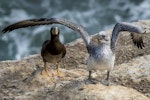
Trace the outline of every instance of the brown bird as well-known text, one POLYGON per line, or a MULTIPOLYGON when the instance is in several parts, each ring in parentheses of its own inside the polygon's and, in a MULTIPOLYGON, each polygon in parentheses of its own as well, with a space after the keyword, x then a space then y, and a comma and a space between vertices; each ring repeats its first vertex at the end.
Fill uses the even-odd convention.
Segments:
MULTIPOLYGON (((47 40, 43 43, 41 51, 41 55, 43 59, 44 65, 44 69, 42 70, 42 74, 46 73, 48 76, 54 76, 52 72, 53 71, 50 71, 46 64, 48 63, 46 62, 53 64, 55 64, 53 63, 57 64, 57 75, 60 76, 61 76, 60 73, 59 69, 60 63, 61 60, 63 60, 61 59, 65 57, 66 53, 66 49, 64 45, 60 42, 59 37, 59 33, 60 31, 58 27, 52 27, 50 30, 51 39, 49 40, 47 40)), ((6 30, 8 29, 3 29, 6 30)))
POLYGON ((57 63, 57 73, 60 77, 59 66, 60 66, 60 62, 64 57, 66 53, 66 49, 64 45, 60 42, 59 37, 59 28, 57 27, 52 27, 50 31, 51 37, 51 39, 50 40, 46 40, 43 44, 42 46, 41 55, 43 59, 44 65, 44 70, 42 72, 43 75, 44 71, 49 75, 49 70, 46 65, 47 61, 49 63, 57 63))

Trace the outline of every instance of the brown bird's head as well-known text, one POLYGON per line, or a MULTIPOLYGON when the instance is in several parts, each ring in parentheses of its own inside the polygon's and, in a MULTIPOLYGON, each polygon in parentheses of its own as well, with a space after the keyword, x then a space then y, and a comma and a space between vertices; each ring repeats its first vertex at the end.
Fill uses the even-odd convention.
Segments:
POLYGON ((59 35, 59 28, 55 26, 53 26, 50 31, 50 32, 52 36, 56 36, 59 35))

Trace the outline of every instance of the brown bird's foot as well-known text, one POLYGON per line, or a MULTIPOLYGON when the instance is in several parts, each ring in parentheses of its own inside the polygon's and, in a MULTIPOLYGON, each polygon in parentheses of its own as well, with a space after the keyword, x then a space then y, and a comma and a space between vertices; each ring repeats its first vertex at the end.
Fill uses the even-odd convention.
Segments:
MULTIPOLYGON (((47 64, 44 60, 44 67, 41 73, 41 75, 52 77, 54 76, 53 71, 52 73, 52 69, 49 69, 46 64, 47 64)), ((51 68, 51 67, 50 66, 50 68, 51 68)))
POLYGON ((57 72, 56 72, 58 77, 64 77, 66 75, 58 69, 57 68, 57 72))
POLYGON ((49 76, 50 77, 54 77, 54 74, 48 69, 46 69, 44 68, 41 73, 43 75, 49 76))
POLYGON ((66 75, 64 73, 60 71, 60 63, 57 63, 57 69, 56 67, 57 71, 56 69, 57 72, 56 73, 58 77, 64 77, 66 75))

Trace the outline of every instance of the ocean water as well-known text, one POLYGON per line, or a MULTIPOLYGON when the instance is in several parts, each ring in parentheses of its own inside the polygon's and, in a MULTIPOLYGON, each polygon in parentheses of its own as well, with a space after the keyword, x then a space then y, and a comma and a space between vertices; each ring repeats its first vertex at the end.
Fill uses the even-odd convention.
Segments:
MULTIPOLYGON (((36 18, 52 18, 50 17, 64 18, 76 23, 83 25, 89 33, 91 35, 100 31, 106 30, 108 29, 112 29, 116 22, 120 22, 124 21, 127 22, 131 22, 144 19, 149 19, 150 17, 150 0, 0 0, 0 31, 5 27, 15 22, 27 19, 36 18)), ((40 53, 41 47, 42 44, 45 40, 50 38, 49 33, 50 28, 55 25, 44 25, 42 26, 38 26, 26 28, 19 29, 6 34, 2 36, 0 36, 0 61, 6 60, 19 59, 20 59, 29 55, 34 54, 40 53)), ((61 41, 65 44, 75 40, 76 39, 80 37, 80 35, 79 34, 64 26, 60 25, 56 25, 54 26, 59 26, 61 32, 60 37, 61 41)))

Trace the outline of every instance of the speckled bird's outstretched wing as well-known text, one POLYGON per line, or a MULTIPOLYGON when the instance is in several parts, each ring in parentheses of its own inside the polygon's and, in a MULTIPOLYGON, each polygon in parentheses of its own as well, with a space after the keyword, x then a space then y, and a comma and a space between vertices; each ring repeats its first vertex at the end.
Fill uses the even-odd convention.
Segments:
POLYGON ((111 47, 112 51, 115 51, 115 48, 118 37, 120 32, 122 31, 126 31, 131 32, 132 39, 134 44, 137 45, 138 49, 140 47, 141 48, 145 47, 144 46, 141 34, 145 33, 145 30, 140 26, 135 24, 122 22, 123 23, 117 23, 114 28, 112 32, 111 43, 111 47))
POLYGON ((74 23, 68 20, 60 18, 48 18, 50 19, 46 18, 42 18, 38 19, 33 19, 25 20, 15 23, 11 25, 10 25, 2 30, 3 33, 9 32, 16 29, 23 28, 31 26, 43 25, 56 24, 60 24, 68 27, 71 28, 71 29, 76 31, 79 32, 86 44, 87 45, 89 45, 90 41, 89 35, 88 35, 87 31, 85 31, 84 27, 80 25, 74 23))

